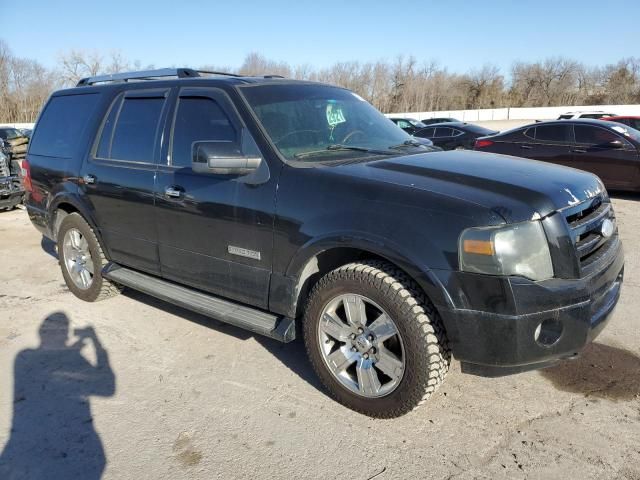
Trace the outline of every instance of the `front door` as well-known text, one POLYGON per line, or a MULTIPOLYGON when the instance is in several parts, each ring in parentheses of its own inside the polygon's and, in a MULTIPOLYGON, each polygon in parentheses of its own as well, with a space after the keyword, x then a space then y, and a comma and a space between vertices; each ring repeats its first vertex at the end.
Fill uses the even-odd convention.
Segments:
POLYGON ((226 92, 216 88, 185 87, 180 90, 171 127, 171 140, 166 152, 166 165, 159 166, 156 191, 156 217, 163 277, 262 308, 267 308, 269 283, 272 263, 273 227, 277 178, 270 173, 264 158, 259 170, 245 176, 221 175, 194 172, 191 167, 192 144, 199 141, 232 142, 245 154, 253 156, 261 155, 226 92))
POLYGON ((599 176, 606 186, 610 189, 632 187, 640 183, 640 161, 636 148, 622 136, 606 128, 589 125, 574 125, 576 142, 573 149, 574 161, 582 169, 592 172, 599 176))
POLYGON ((82 171, 83 187, 90 202, 102 237, 113 261, 134 268, 153 273, 159 273, 156 227, 154 217, 154 186, 157 162, 160 154, 160 134, 166 111, 166 106, 169 89, 133 89, 119 94, 112 103, 103 121, 98 138, 82 171))

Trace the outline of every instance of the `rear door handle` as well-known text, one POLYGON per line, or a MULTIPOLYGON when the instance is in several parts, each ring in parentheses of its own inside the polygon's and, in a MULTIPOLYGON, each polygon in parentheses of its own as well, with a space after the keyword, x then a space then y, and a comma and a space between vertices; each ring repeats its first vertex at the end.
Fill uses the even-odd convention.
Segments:
POLYGON ((169 197, 170 198, 181 198, 184 192, 184 190, 180 187, 174 186, 170 186, 165 188, 165 196, 169 197))
POLYGON ((83 180, 85 184, 91 185, 96 183, 96 179, 97 180, 95 176, 91 174, 86 174, 88 175, 84 175, 83 180))
POLYGON ((532 146, 526 145, 521 145, 520 148, 524 150, 529 150, 533 148, 532 146))
POLYGON ((574 153, 586 153, 586 150, 584 149, 572 149, 571 151, 574 153))

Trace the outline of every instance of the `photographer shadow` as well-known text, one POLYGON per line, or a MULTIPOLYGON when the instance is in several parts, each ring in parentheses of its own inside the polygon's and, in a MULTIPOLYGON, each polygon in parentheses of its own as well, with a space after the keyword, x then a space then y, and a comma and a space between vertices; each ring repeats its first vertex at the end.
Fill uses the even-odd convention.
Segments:
POLYGON ((76 331, 79 340, 69 345, 69 319, 64 313, 56 312, 45 318, 39 329, 41 343, 38 348, 23 350, 16 356, 14 370, 13 420, 10 437, 0 456, 0 478, 7 480, 28 479, 32 480, 65 478, 99 479, 104 471, 106 460, 102 443, 94 427, 89 399, 91 395, 107 397, 115 394, 115 377, 109 363, 108 355, 91 327, 76 331), (95 367, 80 353, 87 340, 91 342, 95 350, 96 362, 95 367))

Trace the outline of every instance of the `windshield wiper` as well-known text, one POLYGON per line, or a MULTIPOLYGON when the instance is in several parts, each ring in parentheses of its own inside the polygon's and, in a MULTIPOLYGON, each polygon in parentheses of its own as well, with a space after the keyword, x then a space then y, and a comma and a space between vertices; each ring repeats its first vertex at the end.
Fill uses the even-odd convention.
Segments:
POLYGON ((372 149, 365 147, 353 146, 349 145, 337 144, 329 144, 325 149, 303 152, 294 155, 295 158, 298 159, 325 153, 329 151, 359 151, 367 153, 372 153, 384 155, 389 155, 392 153, 387 151, 381 150, 372 149))
POLYGON ((415 140, 410 139, 405 141, 401 144, 395 145, 393 145, 387 148, 392 149, 400 149, 409 146, 414 146, 416 147, 423 146, 423 144, 415 140))

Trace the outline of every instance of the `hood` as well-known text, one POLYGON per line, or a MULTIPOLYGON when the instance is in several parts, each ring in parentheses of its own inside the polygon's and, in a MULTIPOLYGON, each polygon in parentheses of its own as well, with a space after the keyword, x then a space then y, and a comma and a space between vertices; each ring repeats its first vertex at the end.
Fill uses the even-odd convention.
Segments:
POLYGON ((579 170, 538 161, 503 155, 471 151, 448 151, 413 155, 343 166, 350 174, 372 178, 376 180, 456 198, 483 206, 498 214, 509 223, 513 223, 540 218, 564 207, 571 206, 598 195, 605 189, 596 175, 579 170))

